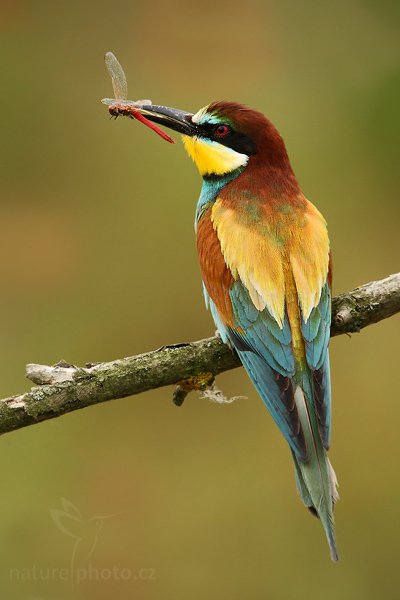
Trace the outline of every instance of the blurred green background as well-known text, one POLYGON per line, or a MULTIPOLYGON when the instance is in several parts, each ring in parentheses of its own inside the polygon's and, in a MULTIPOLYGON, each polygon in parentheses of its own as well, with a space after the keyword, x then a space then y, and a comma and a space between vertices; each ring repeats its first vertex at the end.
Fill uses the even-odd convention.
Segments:
MULTIPOLYGON (((334 291, 338 293, 399 270, 399 215, 398 152, 400 141, 400 50, 398 2, 349 0, 334 3, 259 1, 219 3, 209 1, 98 2, 2 0, 0 21, 1 113, 0 322, 1 398, 30 388, 23 373, 26 362, 51 364, 62 358, 76 364, 131 355, 172 343, 208 337, 215 329, 204 307, 194 242, 193 217, 201 180, 179 144, 170 147, 141 125, 127 120, 110 121, 99 99, 112 93, 103 61, 104 52, 112 49, 126 69, 131 96, 194 111, 214 99, 240 100, 265 112, 281 131, 303 190, 328 219, 334 256, 334 291)), ((400 320, 397 316, 351 337, 336 338, 331 345, 334 403, 331 459, 339 477, 341 497, 336 513, 341 563, 332 565, 320 524, 310 517, 297 498, 290 456, 283 440, 241 369, 218 378, 225 394, 249 396, 229 406, 217 406, 192 395, 180 410, 171 404, 171 388, 101 405, 1 437, 0 551, 1 597, 12 600, 205 599, 275 598, 352 599, 398 598, 400 470, 398 385, 400 320), (79 570, 81 581, 70 581, 70 569, 79 570)))

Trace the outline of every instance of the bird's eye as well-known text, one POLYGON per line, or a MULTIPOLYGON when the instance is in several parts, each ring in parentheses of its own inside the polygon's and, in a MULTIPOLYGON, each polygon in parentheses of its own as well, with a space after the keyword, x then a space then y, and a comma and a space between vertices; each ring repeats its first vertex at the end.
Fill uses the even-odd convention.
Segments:
POLYGON ((224 137, 229 133, 230 129, 228 125, 224 124, 221 124, 217 126, 214 131, 216 136, 219 137, 224 137))

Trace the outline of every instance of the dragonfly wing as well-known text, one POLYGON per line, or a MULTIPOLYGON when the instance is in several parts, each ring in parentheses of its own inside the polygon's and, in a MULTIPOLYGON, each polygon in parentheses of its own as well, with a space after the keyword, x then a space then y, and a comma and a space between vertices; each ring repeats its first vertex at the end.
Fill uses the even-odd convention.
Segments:
POLYGON ((118 99, 127 99, 128 95, 128 89, 126 77, 124 71, 122 67, 115 56, 112 52, 107 52, 105 56, 105 60, 106 66, 112 80, 112 84, 115 98, 118 99))
POLYGON ((115 98, 105 98, 101 100, 101 102, 106 105, 112 105, 117 104, 120 106, 133 107, 137 107, 148 106, 152 104, 151 100, 148 99, 142 100, 133 101, 115 98))

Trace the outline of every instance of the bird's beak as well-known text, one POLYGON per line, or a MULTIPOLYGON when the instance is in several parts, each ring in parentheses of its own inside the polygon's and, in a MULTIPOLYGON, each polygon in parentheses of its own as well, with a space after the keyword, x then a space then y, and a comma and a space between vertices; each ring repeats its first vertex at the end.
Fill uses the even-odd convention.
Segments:
POLYGON ((185 135, 192 136, 196 135, 197 131, 197 126, 192 121, 193 114, 188 112, 173 108, 149 104, 135 107, 137 111, 149 120, 185 135))

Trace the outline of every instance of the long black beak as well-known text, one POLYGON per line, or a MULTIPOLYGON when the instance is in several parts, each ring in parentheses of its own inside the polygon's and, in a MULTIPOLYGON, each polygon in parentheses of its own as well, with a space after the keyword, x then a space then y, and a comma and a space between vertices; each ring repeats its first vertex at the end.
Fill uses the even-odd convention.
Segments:
POLYGON ((196 135, 197 131, 197 125, 191 121, 193 114, 188 112, 168 107, 149 104, 135 107, 135 109, 149 120, 163 126, 167 127, 185 135, 192 136, 196 135))

